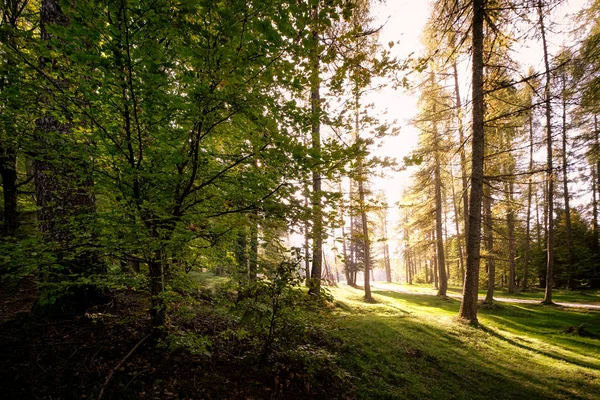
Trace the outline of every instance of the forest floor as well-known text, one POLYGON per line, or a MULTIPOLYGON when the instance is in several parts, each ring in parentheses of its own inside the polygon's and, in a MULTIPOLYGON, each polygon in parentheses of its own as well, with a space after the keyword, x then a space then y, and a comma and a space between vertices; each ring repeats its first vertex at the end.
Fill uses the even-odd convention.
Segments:
MULTIPOLYGON (((600 291, 594 290, 579 290, 575 291, 555 290, 553 294, 554 303, 558 306, 570 308, 581 308, 595 310, 600 310, 600 291)), ((494 298, 495 301, 512 303, 531 304, 539 304, 543 300, 544 294, 543 290, 537 289, 531 289, 526 292, 519 291, 514 293, 510 293, 505 290, 496 290, 494 298)), ((394 283, 380 282, 374 282, 371 287, 383 290, 388 290, 403 293, 411 293, 426 294, 436 296, 437 290, 432 288, 431 285, 410 285, 394 283)), ((462 288, 450 287, 447 292, 447 296, 458 299, 462 298, 462 288)), ((479 299, 484 300, 486 296, 484 291, 480 289, 479 299)))
MULTIPOLYGON (((378 281, 373 289, 374 303, 364 302, 362 290, 345 286, 328 288, 334 299, 327 312, 301 311, 307 329, 318 335, 308 335, 290 355, 297 355, 296 359, 274 358, 266 365, 258 367, 258 360, 243 356, 254 352, 238 329, 232 337, 234 320, 218 311, 216 303, 202 303, 193 310, 195 314, 184 322, 173 319, 172 329, 184 327, 206 341, 209 351, 197 353, 153 345, 147 340, 114 373, 113 379, 105 386, 105 399, 393 399, 600 399, 600 311, 528 304, 499 303, 480 309, 480 326, 475 327, 456 321, 460 301, 452 297, 442 298, 422 293, 407 293, 380 288, 378 281)), ((130 291, 117 293, 114 302, 103 309, 97 308, 78 318, 45 320, 31 316, 28 311, 35 297, 35 288, 29 281, 14 291, 0 293, 0 397, 10 399, 96 399, 111 372, 149 331, 146 296, 130 291)), ((227 279, 199 273, 196 280, 202 288, 216 294, 227 279)))

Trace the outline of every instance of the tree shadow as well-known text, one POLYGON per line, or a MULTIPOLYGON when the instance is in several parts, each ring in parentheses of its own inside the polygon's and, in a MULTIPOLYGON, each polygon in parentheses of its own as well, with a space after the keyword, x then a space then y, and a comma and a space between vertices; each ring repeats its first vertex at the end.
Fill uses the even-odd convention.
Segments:
POLYGON ((492 328, 484 325, 480 324, 479 329, 488 334, 506 343, 524 350, 543 355, 549 358, 560 361, 586 368, 597 369, 599 365, 590 363, 570 357, 563 356, 539 349, 540 348, 534 348, 518 342, 514 340, 502 335, 492 328))

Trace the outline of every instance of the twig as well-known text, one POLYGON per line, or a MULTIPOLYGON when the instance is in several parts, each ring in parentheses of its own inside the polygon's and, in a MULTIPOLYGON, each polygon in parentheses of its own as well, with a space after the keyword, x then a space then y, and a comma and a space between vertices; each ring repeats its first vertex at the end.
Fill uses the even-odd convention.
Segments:
POLYGON ((101 400, 103 396, 105 388, 107 387, 114 374, 126 361, 137 349, 140 345, 144 343, 152 334, 148 334, 140 340, 122 360, 118 363, 116 367, 111 370, 105 382, 101 388, 99 395, 97 400, 101 400))

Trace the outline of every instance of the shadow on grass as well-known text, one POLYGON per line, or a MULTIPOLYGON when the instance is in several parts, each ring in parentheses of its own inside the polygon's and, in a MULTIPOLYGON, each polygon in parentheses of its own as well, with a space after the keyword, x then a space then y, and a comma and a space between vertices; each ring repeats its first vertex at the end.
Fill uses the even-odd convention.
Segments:
POLYGON ((594 369, 598 368, 598 364, 590 363, 575 358, 557 354, 528 346, 502 335, 498 332, 492 328, 483 325, 479 325, 479 329, 488 334, 511 345, 522 349, 528 351, 546 356, 546 357, 561 361, 566 362, 570 364, 577 365, 581 367, 594 369))
MULTIPOLYGON (((579 390, 585 390, 593 398, 592 393, 600 395, 598 386, 589 382, 582 382, 570 377, 564 379, 549 366, 541 373, 528 362, 514 362, 513 353, 499 351, 490 357, 490 353, 479 349, 475 343, 479 343, 487 332, 491 336, 497 333, 489 329, 444 329, 417 319, 402 319, 384 318, 374 315, 350 316, 343 331, 348 348, 341 355, 341 364, 357 378, 358 398, 371 399, 400 399, 417 398, 440 399, 526 399, 552 399, 559 393, 566 397, 570 397, 579 390), (369 377, 364 382, 360 377, 369 377)), ((522 347, 508 339, 507 345, 522 347)), ((521 352, 521 359, 527 359, 527 355, 521 352)))
POLYGON ((420 306, 434 307, 443 309, 447 311, 458 311, 458 307, 460 306, 460 300, 455 298, 449 297, 434 296, 426 294, 407 293, 391 291, 377 290, 372 293, 378 295, 406 301, 414 304, 420 306))

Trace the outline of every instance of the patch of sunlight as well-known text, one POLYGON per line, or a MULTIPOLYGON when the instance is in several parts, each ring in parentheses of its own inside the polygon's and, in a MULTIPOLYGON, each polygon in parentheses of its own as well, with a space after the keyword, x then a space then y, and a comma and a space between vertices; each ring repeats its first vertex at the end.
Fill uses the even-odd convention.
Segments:
POLYGON ((585 355, 571 350, 561 345, 553 344, 544 339, 530 336, 517 335, 510 331, 497 327, 493 328, 488 328, 488 333, 500 344, 510 348, 514 351, 524 353, 529 357, 536 360, 537 363, 562 370, 571 371, 582 368, 587 370, 591 370, 594 374, 600 377, 600 371, 596 370, 600 367, 600 359, 595 355, 585 355))

